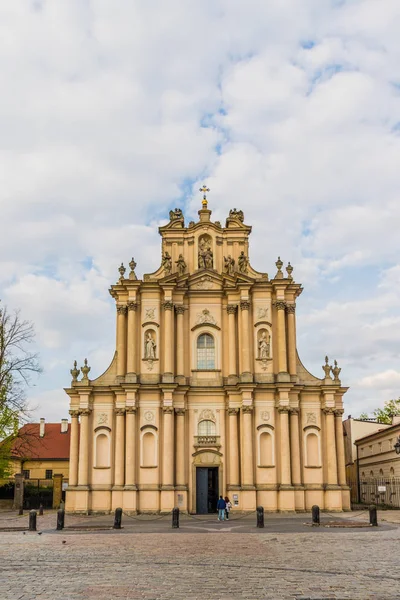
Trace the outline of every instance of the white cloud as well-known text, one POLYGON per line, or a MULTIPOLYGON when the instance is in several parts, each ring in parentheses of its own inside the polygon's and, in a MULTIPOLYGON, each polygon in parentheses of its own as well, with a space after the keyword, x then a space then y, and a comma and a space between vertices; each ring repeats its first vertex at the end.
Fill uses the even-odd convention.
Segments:
MULTIPOLYGON (((304 363, 318 374, 325 353, 332 353, 341 361, 343 384, 351 384, 347 402, 355 411, 363 404, 385 400, 378 374, 397 371, 399 358, 397 335, 400 314, 397 295, 400 290, 398 172, 400 152, 400 6, 397 0, 372 1, 284 0, 278 3, 230 0, 204 1, 135 3, 123 0, 116 5, 103 0, 15 2, 0 5, 0 187, 2 191, 0 255, 1 298, 35 322, 45 370, 37 397, 48 408, 52 392, 68 383, 71 363, 89 354, 94 375, 104 370, 114 351, 114 313, 107 289, 116 280, 118 264, 135 256, 138 275, 156 270, 161 256, 157 227, 172 205, 186 205, 187 220, 196 215, 199 204, 198 184, 208 182, 213 216, 223 222, 232 206, 245 209, 246 222, 253 225, 250 254, 254 268, 274 274, 277 255, 292 262, 296 281, 303 281, 306 290, 298 302, 299 346, 304 363)), ((390 393, 395 396, 396 379, 391 378, 390 393)))
POLYGON ((376 388, 380 389, 389 390, 396 388, 400 389, 400 372, 392 369, 367 377, 363 377, 358 384, 359 387, 372 388, 376 388))

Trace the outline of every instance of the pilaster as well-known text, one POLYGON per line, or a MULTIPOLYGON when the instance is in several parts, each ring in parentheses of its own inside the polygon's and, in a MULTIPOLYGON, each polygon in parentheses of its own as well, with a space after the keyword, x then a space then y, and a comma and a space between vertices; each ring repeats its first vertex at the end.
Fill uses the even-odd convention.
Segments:
POLYGON ((128 310, 126 305, 118 305, 117 308, 117 338, 116 342, 117 352, 117 381, 124 381, 126 372, 126 334, 127 336, 126 318, 128 310))

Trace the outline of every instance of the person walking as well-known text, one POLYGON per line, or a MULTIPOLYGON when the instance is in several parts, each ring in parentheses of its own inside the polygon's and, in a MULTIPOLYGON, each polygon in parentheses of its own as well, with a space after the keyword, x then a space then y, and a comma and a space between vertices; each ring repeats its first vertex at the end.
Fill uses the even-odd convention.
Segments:
POLYGON ((232 507, 232 505, 229 499, 230 498, 226 496, 224 499, 226 504, 225 513, 226 520, 229 520, 229 513, 232 507))
POLYGON ((217 505, 218 515, 218 521, 224 521, 225 515, 226 503, 222 496, 222 494, 219 498, 217 505))

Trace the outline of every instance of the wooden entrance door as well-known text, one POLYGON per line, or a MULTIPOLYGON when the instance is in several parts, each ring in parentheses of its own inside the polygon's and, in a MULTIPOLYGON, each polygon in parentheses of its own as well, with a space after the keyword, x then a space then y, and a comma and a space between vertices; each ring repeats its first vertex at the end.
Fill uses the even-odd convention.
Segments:
POLYGON ((196 467, 196 514, 202 514, 215 513, 218 499, 218 467, 196 467))

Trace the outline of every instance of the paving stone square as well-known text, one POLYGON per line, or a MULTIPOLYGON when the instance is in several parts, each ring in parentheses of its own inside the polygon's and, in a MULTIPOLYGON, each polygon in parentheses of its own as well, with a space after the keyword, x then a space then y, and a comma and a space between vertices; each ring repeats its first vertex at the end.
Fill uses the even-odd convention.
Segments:
MULTIPOLYGON (((81 600, 85 599, 108 600, 130 599, 161 600, 169 599, 234 600, 286 599, 301 600, 382 600, 400 598, 399 548, 400 530, 395 517, 375 528, 335 529, 306 527, 309 515, 282 516, 266 514, 265 529, 256 530, 254 516, 233 519, 228 523, 218 523, 215 518, 194 519, 182 516, 179 530, 172 530, 169 515, 163 519, 130 519, 123 515, 123 530, 111 530, 113 515, 97 517, 66 517, 67 529, 55 532, 55 512, 38 517, 38 532, 11 531, 1 533, 0 560, 2 575, 0 583, 0 600, 81 600)), ((0 527, 15 523, 16 527, 27 522, 27 515, 18 518, 14 515, 0 516, 0 527)), ((345 521, 355 517, 350 514, 340 517, 345 521)), ((367 520, 366 513, 355 518, 367 520)))

